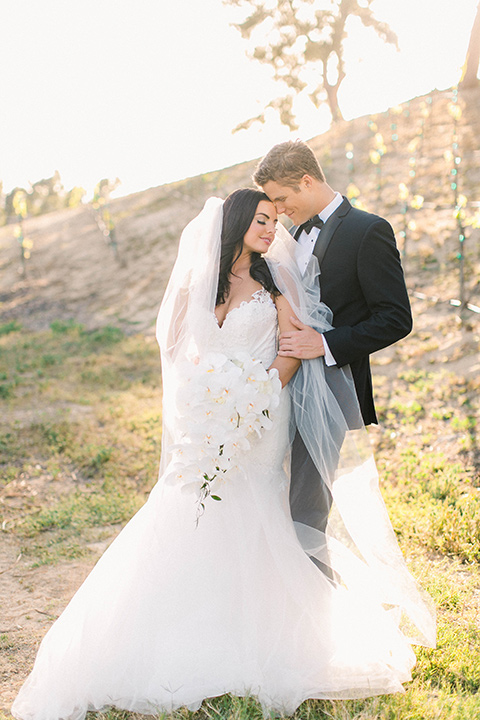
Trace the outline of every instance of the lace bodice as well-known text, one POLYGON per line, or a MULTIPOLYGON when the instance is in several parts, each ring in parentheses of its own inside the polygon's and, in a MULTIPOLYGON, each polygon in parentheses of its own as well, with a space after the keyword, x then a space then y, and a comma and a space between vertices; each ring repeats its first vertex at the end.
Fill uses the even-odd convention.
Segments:
POLYGON ((209 349, 227 354, 231 349, 247 351, 262 360, 268 367, 274 359, 276 354, 277 336, 277 314, 276 307, 269 293, 262 288, 252 294, 251 300, 244 301, 237 307, 228 312, 221 326, 219 325, 216 315, 212 313, 210 325, 209 349))

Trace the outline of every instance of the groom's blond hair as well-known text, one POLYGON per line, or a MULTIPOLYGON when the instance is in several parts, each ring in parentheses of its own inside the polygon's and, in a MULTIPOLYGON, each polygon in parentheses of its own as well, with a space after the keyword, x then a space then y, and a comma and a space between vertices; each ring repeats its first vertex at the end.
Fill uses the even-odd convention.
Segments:
POLYGON ((256 185, 263 188, 267 182, 272 181, 288 186, 297 186, 302 177, 307 174, 321 182, 325 182, 325 176, 311 148, 304 142, 297 140, 276 144, 260 162, 253 175, 253 179, 256 185))

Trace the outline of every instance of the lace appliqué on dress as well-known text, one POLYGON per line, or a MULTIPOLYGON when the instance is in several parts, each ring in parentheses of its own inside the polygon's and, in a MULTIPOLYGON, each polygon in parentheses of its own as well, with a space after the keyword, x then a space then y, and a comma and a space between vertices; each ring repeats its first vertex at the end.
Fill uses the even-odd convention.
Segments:
POLYGON ((274 359, 276 354, 277 329, 276 306, 268 291, 263 287, 252 294, 251 299, 244 301, 238 306, 229 311, 220 326, 216 314, 212 313, 211 333, 208 345, 212 350, 225 353, 228 357, 230 349, 245 350, 260 360, 268 367, 274 359))
POLYGON ((261 303, 266 303, 276 306, 269 292, 263 287, 256 291, 252 294, 252 298, 261 303))
POLYGON ((251 299, 242 301, 239 305, 231 309, 226 315, 221 326, 218 319, 218 318, 215 312, 213 314, 217 325, 221 328, 229 316, 249 304, 253 302, 257 302, 261 304, 267 303, 274 307, 276 306, 269 292, 263 287, 251 294, 251 299))

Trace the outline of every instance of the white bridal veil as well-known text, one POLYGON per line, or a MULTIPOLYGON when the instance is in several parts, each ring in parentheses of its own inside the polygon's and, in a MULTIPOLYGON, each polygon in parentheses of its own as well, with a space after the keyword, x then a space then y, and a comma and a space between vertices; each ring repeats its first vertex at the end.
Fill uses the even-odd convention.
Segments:
MULTIPOLYGON (((304 361, 289 385, 292 402, 292 433, 297 428, 319 473, 331 491, 333 502, 325 532, 296 522, 297 537, 306 553, 331 567, 336 580, 366 600, 372 596, 387 608, 406 637, 412 642, 434 647, 435 643, 435 618, 430 599, 418 586, 408 570, 398 544, 379 490, 378 476, 367 433, 362 420, 353 382, 349 368, 326 367, 322 358, 304 361)), ((176 391, 182 381, 180 368, 185 359, 201 358, 208 350, 208 335, 204 331, 207 316, 214 312, 218 281, 223 203, 219 198, 209 198, 202 211, 185 229, 181 238, 178 255, 161 307, 157 323, 157 334, 162 356, 163 393, 163 425, 161 475, 171 461, 171 446, 178 441, 176 391)), ((295 259, 295 241, 279 223, 274 241, 265 256, 276 286, 289 302, 293 311, 300 320, 321 332, 331 328, 331 312, 320 300, 318 261, 313 256, 304 278, 299 272, 295 259)))

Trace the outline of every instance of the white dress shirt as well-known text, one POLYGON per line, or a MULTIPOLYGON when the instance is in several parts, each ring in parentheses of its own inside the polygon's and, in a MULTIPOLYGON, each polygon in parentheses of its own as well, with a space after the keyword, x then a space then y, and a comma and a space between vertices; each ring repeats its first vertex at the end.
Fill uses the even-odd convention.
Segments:
MULTIPOLYGON (((303 276, 305 272, 312 255, 316 243, 319 235, 322 229, 314 226, 309 233, 303 230, 297 241, 296 260, 298 266, 303 276)), ((332 201, 318 214, 321 220, 325 223, 328 219, 343 202, 343 196, 337 191, 332 201)), ((325 361, 327 366, 331 366, 336 364, 335 359, 331 352, 327 342, 322 333, 322 337, 325 351, 325 361)))

